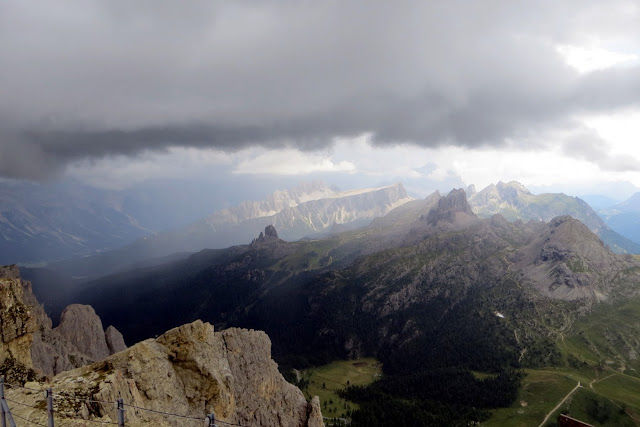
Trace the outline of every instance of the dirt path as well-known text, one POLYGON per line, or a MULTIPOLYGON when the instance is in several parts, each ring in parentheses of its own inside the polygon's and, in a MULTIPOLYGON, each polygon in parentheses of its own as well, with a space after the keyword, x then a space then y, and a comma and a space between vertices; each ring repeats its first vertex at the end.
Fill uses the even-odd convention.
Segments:
MULTIPOLYGON (((640 419, 637 418, 622 407, 617 403, 607 397, 604 397, 608 400, 614 405, 625 412, 631 418, 636 421, 640 421, 640 419)), ((591 381, 589 385, 590 388, 595 391, 592 385, 596 382, 602 381, 613 376, 618 375, 618 373, 614 373, 602 378, 597 378, 591 381)))
POLYGON ((606 377, 593 379, 589 384, 589 386, 592 390, 593 388, 593 384, 596 382, 602 381, 615 375, 617 375, 617 373, 613 373, 607 376, 606 377))
POLYGON ((545 418, 539 426, 540 427, 544 426, 552 414, 558 410, 564 403, 578 388, 582 387, 580 382, 579 381, 575 388, 570 391, 559 404, 548 413, 545 418))

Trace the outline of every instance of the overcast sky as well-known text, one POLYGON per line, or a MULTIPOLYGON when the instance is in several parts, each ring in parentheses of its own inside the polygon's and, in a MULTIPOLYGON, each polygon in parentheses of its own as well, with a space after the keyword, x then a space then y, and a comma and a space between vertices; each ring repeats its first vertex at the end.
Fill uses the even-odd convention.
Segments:
POLYGON ((153 178, 234 174, 304 178, 310 174, 338 177, 369 177, 372 184, 392 179, 449 183, 456 180, 482 187, 492 182, 516 179, 530 186, 589 190, 625 182, 640 188, 640 1, 370 1, 249 1, 69 0, 62 2, 4 0, 0 5, 0 173, 1 177, 45 181, 71 175, 93 184, 118 188, 153 178))

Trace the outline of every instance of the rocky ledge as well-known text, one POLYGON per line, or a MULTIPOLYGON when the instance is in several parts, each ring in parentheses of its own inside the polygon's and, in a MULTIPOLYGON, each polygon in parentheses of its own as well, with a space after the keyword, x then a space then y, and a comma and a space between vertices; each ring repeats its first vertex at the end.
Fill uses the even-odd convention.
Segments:
MULTIPOLYGON (((47 384, 27 383, 25 387, 36 390, 50 387, 59 395, 79 397, 102 403, 96 403, 71 399, 56 399, 54 409, 58 417, 67 425, 83 425, 83 419, 110 422, 118 420, 114 402, 121 397, 126 404, 145 409, 203 419, 209 413, 215 413, 216 419, 229 423, 254 426, 313 427, 323 426, 318 399, 307 402, 302 392, 283 378, 270 356, 271 343, 265 332, 232 328, 216 333, 212 325, 197 321, 171 330, 156 339, 148 339, 96 363, 57 375, 47 384)), ((178 426, 185 419, 129 407, 126 411, 126 426, 178 426)), ((7 391, 8 397, 34 407, 20 407, 15 409, 18 415, 41 423, 45 421, 43 411, 38 409, 44 402, 42 393, 19 389, 7 391)))

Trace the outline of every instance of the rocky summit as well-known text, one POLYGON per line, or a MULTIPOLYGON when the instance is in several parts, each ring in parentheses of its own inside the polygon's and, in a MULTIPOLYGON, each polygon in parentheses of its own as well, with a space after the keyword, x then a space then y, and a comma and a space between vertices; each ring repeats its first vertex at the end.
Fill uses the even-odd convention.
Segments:
POLYGON ((573 300, 584 298, 606 299, 608 294, 613 291, 611 284, 616 281, 616 275, 621 271, 637 267, 637 262, 631 258, 617 255, 608 250, 602 241, 581 222, 569 216, 556 217, 543 227, 531 242, 518 250, 515 256, 516 266, 523 278, 527 278, 544 294, 556 299, 573 300))
POLYGON ((16 266, 0 267, 0 318, 2 322, 2 343, 0 343, 0 357, 2 361, 8 360, 45 375, 52 375, 94 362, 126 348, 122 334, 111 325, 105 332, 101 320, 90 306, 77 304, 69 305, 63 313, 60 323, 56 328, 52 328, 52 322, 36 299, 32 292, 31 283, 20 279, 20 273, 16 266))
POLYGON ((467 201, 464 190, 460 189, 454 189, 445 197, 440 198, 436 207, 429 211, 427 219, 428 223, 434 225, 442 221, 453 223, 469 223, 469 217, 475 216, 471 209, 471 208, 467 201))
POLYGON ((85 426, 88 420, 112 423, 118 420, 114 401, 121 397, 128 406, 125 416, 127 426, 179 426, 189 419, 204 421, 206 414, 215 413, 217 420, 242 425, 296 427, 318 427, 323 425, 318 398, 307 402, 301 391, 282 377, 275 362, 270 358, 271 342, 264 332, 242 329, 230 329, 215 333, 212 325, 198 321, 175 328, 155 339, 149 339, 126 349, 121 334, 112 326, 103 331, 101 321, 89 305, 72 305, 66 309, 57 328, 51 328, 51 322, 33 296, 29 282, 20 279, 17 267, 0 267, 0 314, 2 337, 0 344, 0 362, 8 383, 13 385, 6 391, 7 398, 22 405, 12 405, 12 414, 37 423, 46 424, 46 402, 41 391, 50 387, 58 397, 54 400, 55 418, 64 425, 85 426))

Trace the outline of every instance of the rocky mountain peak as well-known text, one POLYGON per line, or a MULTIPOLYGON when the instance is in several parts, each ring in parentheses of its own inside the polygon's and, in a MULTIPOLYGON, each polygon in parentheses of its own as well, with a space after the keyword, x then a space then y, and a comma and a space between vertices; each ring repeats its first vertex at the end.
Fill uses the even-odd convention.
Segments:
POLYGON ((74 343, 77 349, 88 356, 93 360, 100 360, 106 357, 110 354, 108 346, 105 337, 102 321, 90 305, 72 304, 67 307, 62 313, 59 326, 55 328, 60 337, 74 343))
POLYGON ((497 191, 501 200, 514 206, 520 206, 522 203, 522 198, 527 195, 531 195, 530 191, 520 183, 516 181, 511 181, 507 183, 499 182, 496 186, 497 191))
POLYGON ((268 225, 265 229, 264 233, 264 237, 267 239, 278 239, 278 234, 274 226, 272 225, 268 225))
POLYGON ((501 181, 496 184, 491 184, 482 190, 478 192, 468 195, 470 204, 476 208, 491 209, 485 216, 489 216, 498 212, 503 206, 508 205, 515 207, 519 207, 522 203, 522 198, 532 194, 524 185, 516 181, 511 181, 507 183, 501 181))
POLYGON ((614 272, 628 267, 628 261, 625 257, 614 254, 604 244, 586 225, 567 215, 554 218, 539 232, 534 240, 517 252, 517 265, 526 277, 532 281, 537 288, 547 295, 556 298, 570 300, 587 297, 605 299, 611 289, 603 284, 612 282, 614 272))
POLYGON ((463 215, 473 217, 475 216, 472 211, 470 206, 467 201, 465 190, 461 189, 453 189, 447 196, 440 198, 437 206, 429 211, 427 222, 430 224, 435 224, 441 221, 454 222, 457 216, 463 215))
POLYGON ((478 217, 487 218, 498 213, 502 214, 507 220, 512 221, 519 219, 526 221, 532 219, 547 222, 559 216, 569 215, 579 220, 595 233, 616 252, 638 253, 640 246, 611 230, 592 208, 584 201, 576 197, 571 197, 561 193, 547 193, 535 195, 518 182, 512 181, 508 183, 500 182, 496 185, 491 185, 469 197, 469 202, 478 217))
POLYGON ((264 232, 260 232, 258 237, 252 241, 251 245, 253 246, 262 244, 270 242, 275 242, 280 240, 277 231, 273 225, 269 225, 265 227, 264 232))
POLYGON ((32 292, 31 283, 20 279, 19 267, 13 266, 0 267, 0 318, 2 329, 0 348, 0 361, 9 358, 28 369, 32 369, 47 375, 51 375, 96 361, 126 348, 121 334, 113 327, 108 328, 108 333, 103 330, 101 321, 91 306, 75 304, 68 306, 63 312, 59 326, 52 329, 52 322, 36 299, 32 292))
POLYGON ((476 188, 474 184, 470 184, 470 185, 466 187, 465 192, 468 199, 470 197, 477 192, 476 188))
POLYGON ((506 183, 500 181, 496 186, 499 191, 512 191, 519 192, 527 194, 531 194, 530 192, 524 185, 517 181, 510 181, 506 183))
POLYGON ((123 336, 114 326, 110 325, 105 331, 105 338, 107 346, 109 350, 109 354, 113 354, 127 349, 123 336))

